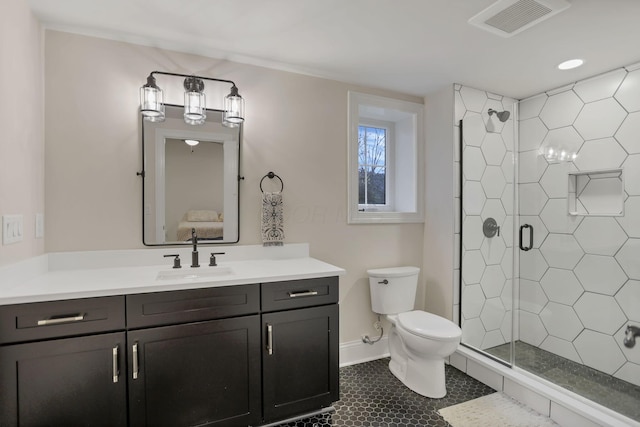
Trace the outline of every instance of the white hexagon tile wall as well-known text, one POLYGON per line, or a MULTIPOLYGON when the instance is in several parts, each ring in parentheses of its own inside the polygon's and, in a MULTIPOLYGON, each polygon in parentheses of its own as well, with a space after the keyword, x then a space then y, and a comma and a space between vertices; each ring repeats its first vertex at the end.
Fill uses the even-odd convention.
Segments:
POLYGON ((514 289, 518 306, 518 326, 513 332, 515 338, 640 386, 640 356, 623 345, 624 330, 628 324, 640 325, 640 146, 640 65, 620 69, 520 101, 517 115, 519 134, 513 152, 513 99, 455 84, 456 118, 463 118, 463 156, 462 261, 462 320, 473 327, 463 335, 471 338, 474 345, 484 349, 511 341, 510 328, 503 325, 511 314, 512 250, 519 236, 509 232, 488 239, 476 229, 487 217, 495 215, 500 227, 532 223, 534 230, 533 248, 529 252, 518 251, 519 286, 514 289), (542 152, 549 146, 555 146, 577 153, 572 162, 547 161, 542 152), (512 193, 514 153, 518 161, 519 216, 513 216, 512 193), (512 116, 498 127, 488 108, 512 111, 512 116), (597 206, 597 215, 569 209, 576 202, 585 206, 597 206), (601 171, 621 171, 623 178, 615 180, 601 171), (463 271, 467 266, 472 269, 471 275, 463 271))

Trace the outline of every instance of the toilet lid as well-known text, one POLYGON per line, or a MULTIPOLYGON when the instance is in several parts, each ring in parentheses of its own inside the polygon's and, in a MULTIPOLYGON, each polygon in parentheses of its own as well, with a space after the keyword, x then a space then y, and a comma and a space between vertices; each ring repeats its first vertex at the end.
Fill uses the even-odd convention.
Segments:
POLYGON ((449 320, 431 313, 418 310, 402 313, 398 314, 398 323, 404 329, 413 334, 427 338, 436 339, 452 339, 461 337, 461 329, 455 324, 449 320))

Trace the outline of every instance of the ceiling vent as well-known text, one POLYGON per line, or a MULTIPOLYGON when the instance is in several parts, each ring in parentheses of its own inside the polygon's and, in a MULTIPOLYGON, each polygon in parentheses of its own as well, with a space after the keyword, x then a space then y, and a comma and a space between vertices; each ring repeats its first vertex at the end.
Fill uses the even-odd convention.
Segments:
POLYGON ((568 8, 571 5, 565 0, 500 0, 467 21, 480 28, 503 37, 510 37, 530 27, 543 21, 568 8))

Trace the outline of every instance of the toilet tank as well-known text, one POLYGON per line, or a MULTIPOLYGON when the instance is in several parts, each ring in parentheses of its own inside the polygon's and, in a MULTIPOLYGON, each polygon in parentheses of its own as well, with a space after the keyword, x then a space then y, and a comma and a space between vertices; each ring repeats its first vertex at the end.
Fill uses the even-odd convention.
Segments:
POLYGON ((418 278, 420 269, 416 267, 393 267, 367 270, 370 285, 372 309, 375 313, 382 314, 395 314, 410 311, 414 309, 418 278))

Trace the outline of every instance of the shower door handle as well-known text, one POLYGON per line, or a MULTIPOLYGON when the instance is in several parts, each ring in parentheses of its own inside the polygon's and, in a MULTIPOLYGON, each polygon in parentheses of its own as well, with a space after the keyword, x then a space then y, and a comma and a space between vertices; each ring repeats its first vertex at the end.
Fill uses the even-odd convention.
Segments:
POLYGON ((520 226, 519 233, 519 248, 524 251, 528 251, 532 249, 533 247, 533 226, 529 224, 525 224, 520 226), (527 246, 523 246, 523 230, 526 228, 530 229, 529 230, 529 245, 527 246))

